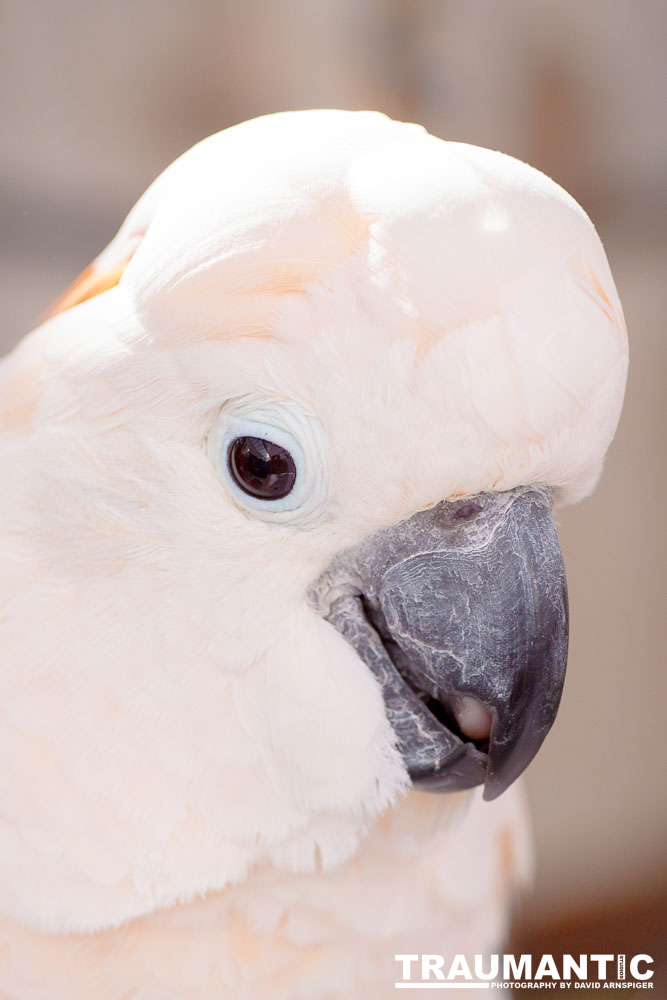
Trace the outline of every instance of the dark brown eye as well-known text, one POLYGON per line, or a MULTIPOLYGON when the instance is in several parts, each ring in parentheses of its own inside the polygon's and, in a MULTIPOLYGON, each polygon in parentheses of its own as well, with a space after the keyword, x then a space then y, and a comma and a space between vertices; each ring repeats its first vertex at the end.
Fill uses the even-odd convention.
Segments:
POLYGON ((474 503, 467 503, 458 508, 453 515, 453 520, 466 520, 483 510, 480 504, 474 503))
POLYGON ((233 441, 229 449, 228 458, 230 472, 237 485, 250 496, 269 501, 282 499, 290 493, 296 481, 296 468, 293 458, 285 448, 270 441, 255 437, 239 437, 233 441))

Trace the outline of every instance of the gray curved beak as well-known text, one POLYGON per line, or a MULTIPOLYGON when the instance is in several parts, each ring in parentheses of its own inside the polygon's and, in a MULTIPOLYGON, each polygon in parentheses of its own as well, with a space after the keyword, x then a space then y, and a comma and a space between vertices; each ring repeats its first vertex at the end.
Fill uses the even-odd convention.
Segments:
POLYGON ((568 621, 566 580, 559 544, 551 513, 551 491, 524 487, 503 493, 487 493, 460 501, 445 502, 378 533, 336 558, 312 592, 314 605, 349 641, 376 676, 382 688, 387 714, 414 785, 429 791, 453 791, 484 783, 484 798, 496 798, 523 772, 535 755, 555 719, 561 695, 567 659, 568 621), (469 723, 471 707, 477 721, 469 723))

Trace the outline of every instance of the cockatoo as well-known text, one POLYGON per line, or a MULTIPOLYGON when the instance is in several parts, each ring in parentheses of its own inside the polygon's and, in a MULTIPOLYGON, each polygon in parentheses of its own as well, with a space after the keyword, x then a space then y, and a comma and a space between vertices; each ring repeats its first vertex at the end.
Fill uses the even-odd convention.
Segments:
POLYGON ((4 360, 1 370, 1 589, 0 996, 5 1000, 183 1000, 322 1000, 393 997, 397 953, 485 954, 502 944, 510 899, 532 863, 518 778, 554 721, 563 681, 567 642, 567 591, 551 506, 591 492, 619 417, 628 359, 621 307, 599 238, 577 203, 543 174, 506 155, 434 137, 420 127, 370 112, 314 111, 264 116, 209 137, 172 164, 141 198, 112 242, 39 327, 4 360))

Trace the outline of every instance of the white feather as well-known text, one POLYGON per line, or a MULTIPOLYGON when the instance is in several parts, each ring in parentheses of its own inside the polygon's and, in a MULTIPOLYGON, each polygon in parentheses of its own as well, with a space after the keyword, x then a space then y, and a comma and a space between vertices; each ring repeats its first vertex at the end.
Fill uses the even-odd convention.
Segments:
POLYGON ((444 498, 529 483, 550 483, 565 500, 592 490, 618 419, 628 361, 621 309, 601 244, 583 210, 548 178, 504 155, 441 140, 373 113, 299 112, 259 119, 214 136, 184 155, 157 180, 95 266, 102 270, 131 257, 119 285, 55 317, 23 341, 0 369, 3 569, 0 581, 0 752, 9 765, 0 774, 0 942, 0 981, 20 997, 41 997, 37 967, 48 970, 51 997, 110 996, 181 997, 185 987, 168 988, 172 945, 202 997, 325 997, 335 975, 339 996, 356 987, 371 998, 392 950, 483 950, 496 942, 518 860, 500 863, 500 847, 523 823, 511 794, 499 804, 473 806, 462 829, 423 841, 419 817, 447 826, 453 800, 410 795, 390 818, 407 782, 375 681, 349 645, 307 606, 307 590, 339 549, 444 498), (260 405, 296 407, 321 427, 328 480, 317 519, 284 524, 258 519, 234 501, 210 449, 222 408, 250 398, 260 405))

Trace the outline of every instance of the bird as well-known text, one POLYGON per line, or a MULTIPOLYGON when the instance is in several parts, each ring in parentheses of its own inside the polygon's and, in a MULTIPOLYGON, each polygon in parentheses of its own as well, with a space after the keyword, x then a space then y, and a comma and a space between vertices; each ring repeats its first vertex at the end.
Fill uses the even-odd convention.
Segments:
POLYGON ((556 717, 567 659, 567 589, 553 512, 593 491, 620 415, 627 368, 627 337, 620 303, 600 238, 579 204, 543 173, 505 154, 432 136, 422 127, 369 111, 314 110, 271 114, 236 125, 198 143, 167 168, 140 199, 107 248, 0 364, 0 537, 0 746, 0 996, 5 1000, 90 1000, 325 1000, 393 997, 402 955, 492 953, 504 942, 510 905, 533 870, 531 835, 521 779, 556 717))

